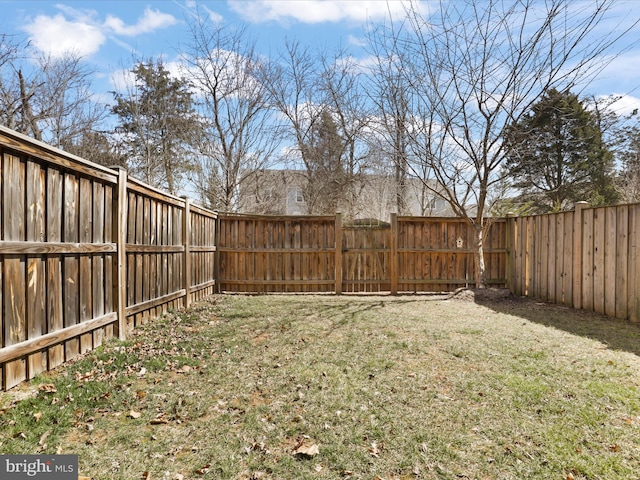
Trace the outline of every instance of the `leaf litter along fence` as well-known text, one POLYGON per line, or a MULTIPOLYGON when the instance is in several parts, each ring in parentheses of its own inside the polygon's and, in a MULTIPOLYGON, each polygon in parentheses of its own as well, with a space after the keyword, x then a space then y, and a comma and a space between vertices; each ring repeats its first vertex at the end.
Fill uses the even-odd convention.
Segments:
MULTIPOLYGON (((0 303, 2 317, 0 332, 0 383, 5 390, 98 346, 112 336, 123 338, 137 325, 170 309, 187 305, 214 292, 319 292, 344 293, 449 291, 474 284, 473 231, 462 219, 393 216, 390 224, 365 226, 345 224, 340 215, 289 217, 219 214, 191 204, 188 199, 174 197, 126 176, 126 172, 97 166, 0 126, 0 303)), ((593 208, 579 204, 573 212, 495 220, 484 243, 488 278, 491 286, 505 287, 518 294, 640 322, 640 204, 593 208)))
POLYGON ((185 305, 214 291, 214 238, 216 214, 191 204, 187 199, 173 197, 127 177, 125 171, 109 169, 84 161, 0 126, 0 199, 0 304, 2 315, 0 334, 0 384, 6 389, 101 345, 109 337, 118 336, 124 338, 132 328, 170 308, 185 305))

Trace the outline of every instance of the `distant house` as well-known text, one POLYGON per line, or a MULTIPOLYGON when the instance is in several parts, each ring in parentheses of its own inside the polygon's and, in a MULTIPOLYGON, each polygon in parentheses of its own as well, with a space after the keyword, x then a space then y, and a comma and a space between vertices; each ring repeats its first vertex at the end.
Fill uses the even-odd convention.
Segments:
MULTIPOLYGON (((367 174, 359 176, 351 187, 352 201, 340 206, 338 210, 349 219, 371 218, 389 222, 391 213, 413 216, 455 216, 445 200, 428 190, 420 179, 411 176, 405 183, 404 193, 399 196, 394 182, 390 176, 367 174), (398 209, 399 198, 401 198, 403 205, 398 209)), ((305 189, 307 178, 304 171, 296 170, 259 170, 245 176, 239 191, 239 213, 250 213, 280 215, 304 215, 309 213, 305 195, 305 189)), ((337 212, 325 212, 331 214, 337 212)))

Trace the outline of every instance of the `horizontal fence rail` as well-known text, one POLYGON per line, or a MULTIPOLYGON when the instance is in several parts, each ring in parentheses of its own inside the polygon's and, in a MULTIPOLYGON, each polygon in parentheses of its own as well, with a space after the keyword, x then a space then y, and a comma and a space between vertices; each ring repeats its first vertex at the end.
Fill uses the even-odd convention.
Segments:
POLYGON ((214 292, 215 213, 190 204, 189 200, 168 195, 128 177, 125 171, 100 167, 0 126, 0 200, 0 308, 2 315, 0 330, 0 386, 7 389, 101 345, 107 339, 114 336, 124 337, 138 324, 171 308, 181 306, 214 292))

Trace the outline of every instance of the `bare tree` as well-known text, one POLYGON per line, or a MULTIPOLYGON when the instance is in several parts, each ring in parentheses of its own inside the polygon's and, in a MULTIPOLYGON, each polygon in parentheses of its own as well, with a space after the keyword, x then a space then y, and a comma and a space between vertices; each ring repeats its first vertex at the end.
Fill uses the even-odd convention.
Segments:
POLYGON ((273 105, 285 119, 285 128, 293 147, 291 151, 293 160, 304 174, 303 190, 308 213, 319 214, 333 213, 337 210, 344 210, 347 216, 354 216, 358 214, 357 200, 363 186, 363 172, 366 167, 365 161, 368 155, 368 147, 364 139, 364 132, 368 125, 369 118, 365 108, 366 98, 362 93, 361 75, 357 66, 343 49, 332 53, 315 53, 296 42, 287 42, 284 51, 270 65, 266 77, 273 99, 273 105))
POLYGON ((561 90, 588 83, 606 64, 605 56, 630 27, 598 29, 612 9, 613 1, 605 0, 577 6, 566 0, 551 0, 543 3, 532 0, 475 2, 471 0, 453 2, 439 2, 431 14, 425 12, 415 3, 407 11, 408 28, 403 31, 386 31, 398 45, 402 54, 396 58, 412 92, 416 117, 427 119, 423 124, 424 131, 411 131, 411 149, 414 155, 427 165, 437 181, 436 186, 424 185, 446 198, 454 212, 465 218, 476 231, 475 252, 477 287, 486 287, 484 240, 491 222, 486 216, 497 199, 495 187, 501 183, 505 156, 502 140, 508 126, 518 121, 545 92, 553 87, 561 90))
POLYGON ((36 105, 40 119, 41 128, 46 142, 54 146, 65 149, 74 149, 77 154, 85 156, 83 150, 80 146, 84 144, 88 146, 89 140, 93 138, 108 113, 107 105, 98 102, 91 89, 92 81, 95 71, 83 64, 80 57, 69 54, 59 59, 53 60, 49 57, 43 58, 40 62, 42 72, 40 86, 37 93, 36 105))
POLYGON ((237 210, 242 185, 249 182, 254 188, 260 177, 252 178, 254 173, 269 167, 273 162, 274 152, 278 145, 279 138, 271 116, 269 91, 260 79, 262 67, 261 61, 245 28, 236 29, 222 24, 213 24, 198 16, 190 25, 191 42, 183 59, 193 89, 198 102, 202 128, 198 143, 199 165, 195 172, 193 182, 202 199, 209 207, 229 211, 237 210))
POLYGON ((283 128, 285 138, 293 144, 288 153, 289 158, 284 158, 285 161, 291 161, 295 167, 303 171, 303 183, 302 188, 309 213, 326 213, 316 211, 316 206, 321 204, 316 197, 324 190, 321 186, 327 179, 316 175, 315 156, 312 147, 318 130, 316 126, 320 121, 323 112, 322 95, 318 87, 319 70, 315 57, 308 48, 304 48, 297 42, 286 42, 284 50, 275 60, 270 62, 264 72, 263 81, 270 91, 273 107, 284 117, 283 128))
POLYGON ((322 69, 319 80, 319 89, 323 96, 322 100, 336 128, 340 141, 336 147, 340 148, 339 157, 342 173, 342 178, 340 184, 336 185, 337 189, 334 193, 337 197, 337 203, 336 207, 344 212, 347 218, 356 218, 359 213, 359 197, 366 185, 366 177, 364 173, 368 166, 367 162, 370 152, 364 134, 369 125, 369 116, 366 105, 367 96, 363 94, 362 75, 359 68, 348 53, 343 50, 338 50, 331 55, 323 54, 321 58, 322 69))
MULTIPOLYGON (((395 211, 400 214, 408 213, 406 202, 407 178, 409 171, 409 146, 410 132, 414 114, 410 105, 412 92, 405 69, 408 62, 400 59, 404 52, 399 47, 399 36, 396 28, 403 29, 391 24, 388 31, 381 27, 372 30, 368 37, 370 54, 376 59, 370 69, 370 87, 367 91, 370 99, 375 107, 376 120, 371 125, 381 142, 376 141, 392 165, 395 196, 395 211)), ((428 177, 428 165, 414 167, 424 172, 422 177, 425 181, 428 177)))
POLYGON ((28 46, 22 47, 15 43, 7 43, 4 39, 0 39, 0 65, 5 64, 2 71, 7 73, 0 78, 0 120, 8 127, 57 147, 70 151, 78 155, 86 157, 86 148, 94 149, 90 144, 107 113, 107 106, 99 103, 91 90, 92 77, 95 72, 82 63, 82 59, 70 53, 57 59, 42 55, 31 60, 28 46))

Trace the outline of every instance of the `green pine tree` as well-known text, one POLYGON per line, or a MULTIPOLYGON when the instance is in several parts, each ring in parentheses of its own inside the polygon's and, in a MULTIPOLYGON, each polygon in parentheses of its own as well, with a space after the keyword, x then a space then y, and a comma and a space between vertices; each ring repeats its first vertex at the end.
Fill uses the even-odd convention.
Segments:
POLYGON ((587 110, 575 94, 550 89, 533 107, 532 111, 508 129, 505 138, 505 145, 507 153, 507 167, 513 186, 522 192, 522 200, 533 202, 539 212, 561 211, 571 208, 575 202, 585 200, 594 205, 614 204, 619 198, 614 184, 614 166, 613 155, 604 142, 595 115, 587 110))

